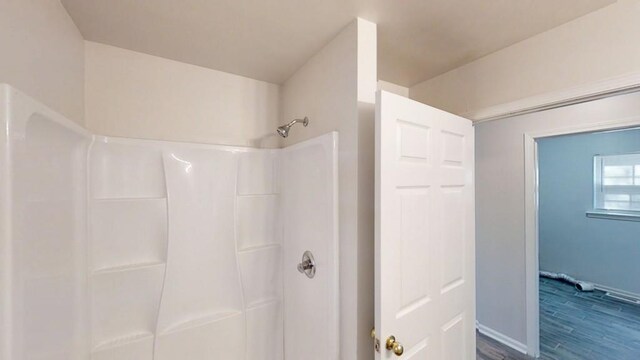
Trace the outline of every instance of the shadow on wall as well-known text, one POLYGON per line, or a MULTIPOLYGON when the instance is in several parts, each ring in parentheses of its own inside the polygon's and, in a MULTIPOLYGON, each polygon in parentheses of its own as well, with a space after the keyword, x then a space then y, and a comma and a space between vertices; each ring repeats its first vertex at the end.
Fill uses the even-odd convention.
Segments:
POLYGON ((274 132, 260 137, 249 140, 249 146, 257 148, 278 148, 283 146, 283 142, 280 136, 276 133, 274 128, 274 132))

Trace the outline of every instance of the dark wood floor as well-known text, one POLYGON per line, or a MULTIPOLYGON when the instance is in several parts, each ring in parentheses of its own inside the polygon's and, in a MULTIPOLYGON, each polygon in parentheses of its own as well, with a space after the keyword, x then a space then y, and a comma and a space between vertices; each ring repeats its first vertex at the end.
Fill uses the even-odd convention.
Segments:
POLYGON ((589 292, 579 292, 570 285, 559 281, 547 279, 540 279, 540 303, 541 359, 550 360, 640 360, 640 305, 633 304, 611 298, 601 291, 589 292))
MULTIPOLYGON (((549 279, 540 279, 540 302, 541 360, 640 360, 640 306, 607 297, 603 292, 597 291, 588 293, 575 290, 572 285, 549 279)), ((477 340, 477 360, 527 360, 528 357, 478 333, 477 340)))
POLYGON ((476 349, 477 360, 530 360, 530 358, 513 349, 477 332, 477 345, 476 349))

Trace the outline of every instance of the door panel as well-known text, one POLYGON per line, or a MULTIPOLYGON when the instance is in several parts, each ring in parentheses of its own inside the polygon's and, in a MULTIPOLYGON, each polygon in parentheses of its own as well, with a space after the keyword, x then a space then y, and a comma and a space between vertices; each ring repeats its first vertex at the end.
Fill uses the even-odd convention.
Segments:
POLYGON ((392 359, 398 357, 384 346, 387 338, 392 335, 405 347, 401 359, 471 360, 475 358, 475 290, 473 180, 473 129, 470 121, 394 94, 379 92, 377 96, 376 115, 376 327, 381 346, 375 359, 392 359))

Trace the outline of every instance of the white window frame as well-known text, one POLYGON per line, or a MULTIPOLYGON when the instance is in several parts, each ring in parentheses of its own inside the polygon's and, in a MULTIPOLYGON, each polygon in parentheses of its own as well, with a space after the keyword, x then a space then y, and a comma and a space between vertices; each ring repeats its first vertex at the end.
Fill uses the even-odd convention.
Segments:
POLYGON ((621 209, 606 206, 606 195, 629 195, 629 203, 633 203, 633 196, 640 196, 640 153, 625 153, 623 154, 599 155, 594 155, 594 202, 593 207, 595 212, 604 212, 627 213, 640 216, 640 208, 634 209, 621 209), (621 166, 631 166, 631 176, 623 176, 619 178, 631 178, 631 185, 605 185, 603 170, 605 161, 621 166))

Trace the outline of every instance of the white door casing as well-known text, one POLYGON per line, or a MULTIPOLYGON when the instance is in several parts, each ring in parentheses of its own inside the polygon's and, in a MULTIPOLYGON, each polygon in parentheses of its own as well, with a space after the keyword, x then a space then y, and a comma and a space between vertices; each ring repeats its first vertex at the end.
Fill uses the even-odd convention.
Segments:
POLYGON ((375 360, 398 358, 392 350, 386 350, 385 343, 391 334, 405 347, 400 359, 475 360, 475 242, 473 170, 474 166, 474 134, 471 121, 391 93, 378 91, 376 103, 376 155, 375 318, 376 333, 381 345, 375 360))

